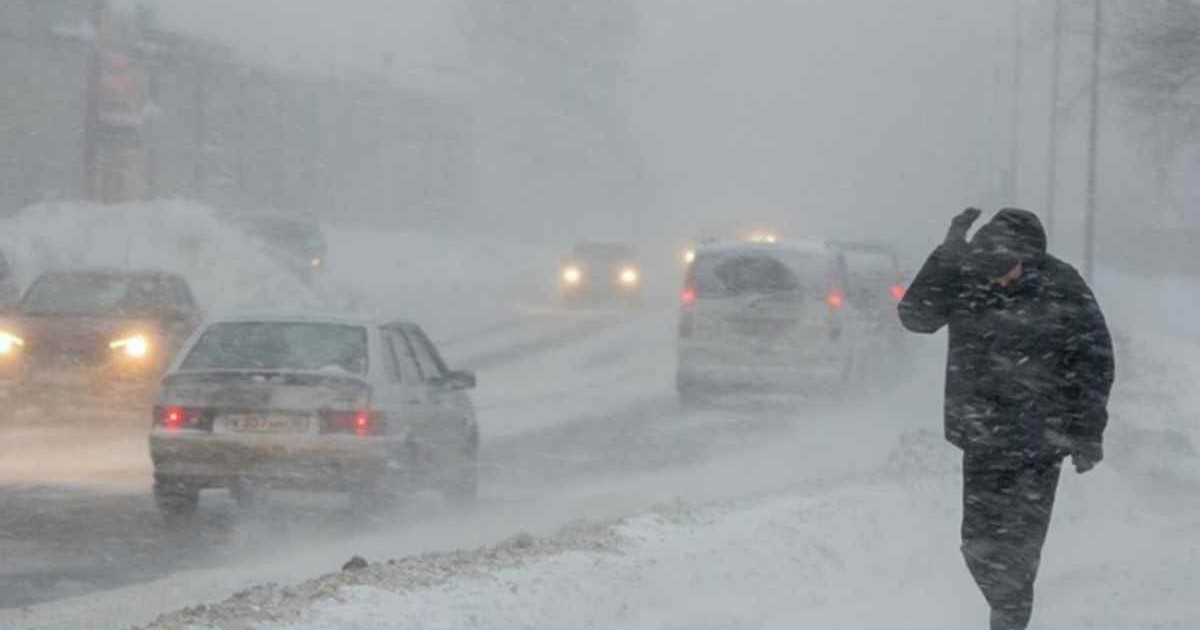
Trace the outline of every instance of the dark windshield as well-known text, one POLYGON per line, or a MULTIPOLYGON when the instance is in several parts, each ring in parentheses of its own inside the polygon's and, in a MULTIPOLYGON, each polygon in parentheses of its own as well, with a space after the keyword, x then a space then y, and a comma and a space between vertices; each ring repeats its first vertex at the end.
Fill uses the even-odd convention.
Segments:
POLYGON ((630 262, 634 254, 633 249, 629 246, 617 244, 591 243, 593 244, 581 244, 575 248, 573 255, 577 260, 598 263, 613 263, 630 262))
POLYGON ((111 317, 152 315, 160 312, 172 303, 172 294, 167 284, 157 277, 141 278, 109 274, 70 274, 45 276, 36 281, 26 294, 20 306, 20 312, 26 315, 111 317))
POLYGON ((248 322, 215 324, 206 331, 182 364, 182 370, 243 370, 322 371, 363 375, 367 370, 367 337, 365 328, 345 325, 308 323, 248 322))
POLYGON ((785 293, 805 293, 817 286, 826 270, 824 259, 818 255, 801 253, 735 252, 713 252, 700 255, 691 268, 690 280, 700 298, 724 298, 748 295, 767 295, 785 293))
POLYGON ((256 235, 277 247, 303 255, 320 255, 325 253, 325 239, 320 229, 316 224, 307 222, 286 220, 260 220, 253 225, 252 230, 256 235))

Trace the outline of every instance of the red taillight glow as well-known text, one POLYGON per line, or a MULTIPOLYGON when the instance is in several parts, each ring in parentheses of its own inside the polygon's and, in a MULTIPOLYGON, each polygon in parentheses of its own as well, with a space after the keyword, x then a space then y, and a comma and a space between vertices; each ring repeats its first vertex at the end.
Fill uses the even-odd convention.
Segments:
POLYGON ((694 303, 697 297, 695 289, 690 286, 685 286, 681 292, 680 295, 681 302, 686 305, 694 303))
POLYGON ((381 432, 382 426, 378 420, 377 415, 366 411, 358 411, 356 412, 328 412, 323 415, 324 420, 322 432, 327 433, 348 433, 360 436, 366 436, 375 435, 381 432))
POLYGON ((844 304, 844 296, 840 291, 834 290, 827 293, 827 304, 832 309, 840 309, 844 304))
POLYGON ((898 301, 904 298, 906 292, 906 288, 901 285, 896 285, 890 288, 890 293, 892 298, 898 301))
POLYGON ((191 428, 196 428, 197 422, 202 419, 202 415, 201 410, 192 409, 175 406, 170 406, 166 407, 156 407, 155 412, 155 423, 162 428, 170 430, 178 430, 186 427, 191 428))

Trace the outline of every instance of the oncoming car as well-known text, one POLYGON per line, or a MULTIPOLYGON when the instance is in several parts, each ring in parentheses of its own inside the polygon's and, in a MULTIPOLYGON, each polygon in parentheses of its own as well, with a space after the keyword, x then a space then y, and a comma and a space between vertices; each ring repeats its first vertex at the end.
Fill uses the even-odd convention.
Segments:
POLYGON ((280 261, 297 277, 305 282, 313 282, 328 265, 328 250, 326 238, 318 222, 313 218, 302 214, 260 210, 226 215, 227 219, 242 226, 249 233, 261 241, 266 251, 280 261))
POLYGON ((410 323, 377 323, 345 318, 324 319, 264 317, 214 320, 191 340, 162 382, 154 411, 150 443, 156 504, 168 523, 185 520, 195 512, 202 489, 228 489, 241 504, 274 489, 348 493, 369 504, 428 489, 440 491, 453 502, 470 502, 476 495, 479 434, 474 408, 466 391, 476 386, 473 373, 449 371, 425 332, 410 323))
POLYGON ((640 299, 642 286, 644 281, 642 268, 636 263, 636 253, 632 246, 620 243, 586 242, 577 245, 561 268, 559 280, 561 293, 570 306, 583 302, 634 301, 640 299))
POLYGON ((0 321, 0 377, 9 396, 8 411, 28 403, 59 404, 73 402, 67 396, 87 394, 104 396, 107 402, 127 403, 135 407, 146 403, 175 352, 203 318, 186 280, 179 275, 155 270, 101 269, 77 269, 47 272, 34 281, 9 316, 0 321))
POLYGON ((678 350, 677 387, 681 400, 687 404, 726 394, 758 393, 816 394, 843 386, 856 375, 857 362, 862 359, 872 343, 866 319, 849 301, 845 258, 841 251, 822 243, 775 244, 763 243, 739 243, 699 248, 694 263, 689 267, 681 297, 678 350))

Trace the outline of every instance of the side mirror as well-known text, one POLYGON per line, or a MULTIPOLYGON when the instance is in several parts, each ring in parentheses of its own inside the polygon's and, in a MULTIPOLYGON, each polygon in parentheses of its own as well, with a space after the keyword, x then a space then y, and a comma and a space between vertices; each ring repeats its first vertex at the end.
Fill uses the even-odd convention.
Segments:
POLYGON ((449 390, 456 391, 474 389, 477 385, 477 378, 475 373, 467 371, 451 371, 439 379, 435 384, 440 387, 449 390))

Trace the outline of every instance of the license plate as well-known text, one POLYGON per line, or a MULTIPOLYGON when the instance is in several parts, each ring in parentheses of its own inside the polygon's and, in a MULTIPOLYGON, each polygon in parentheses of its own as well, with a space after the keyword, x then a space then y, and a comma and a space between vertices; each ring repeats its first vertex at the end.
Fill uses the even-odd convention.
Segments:
POLYGON ((223 417, 225 427, 229 430, 244 433, 303 433, 308 431, 312 425, 312 419, 309 415, 285 414, 236 414, 223 417))

